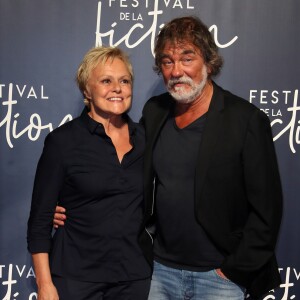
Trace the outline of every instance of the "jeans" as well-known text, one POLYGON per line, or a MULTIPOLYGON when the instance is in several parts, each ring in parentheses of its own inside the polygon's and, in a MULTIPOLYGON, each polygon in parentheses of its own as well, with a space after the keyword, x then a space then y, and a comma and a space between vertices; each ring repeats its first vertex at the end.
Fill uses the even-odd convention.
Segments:
POLYGON ((198 300, 222 300, 226 299, 231 300, 243 300, 245 297, 245 289, 239 286, 228 279, 224 279, 217 274, 215 270, 204 272, 197 272, 174 269, 155 262, 154 263, 154 268, 148 300, 186 300, 191 299, 198 300))

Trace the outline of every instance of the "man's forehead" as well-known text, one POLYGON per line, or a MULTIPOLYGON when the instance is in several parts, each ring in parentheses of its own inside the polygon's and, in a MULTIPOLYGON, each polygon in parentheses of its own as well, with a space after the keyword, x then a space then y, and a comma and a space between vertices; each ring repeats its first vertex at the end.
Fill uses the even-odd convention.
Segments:
POLYGON ((190 53, 201 54, 201 52, 199 48, 198 48, 193 44, 189 42, 166 42, 166 43, 163 49, 162 54, 183 54, 190 53))

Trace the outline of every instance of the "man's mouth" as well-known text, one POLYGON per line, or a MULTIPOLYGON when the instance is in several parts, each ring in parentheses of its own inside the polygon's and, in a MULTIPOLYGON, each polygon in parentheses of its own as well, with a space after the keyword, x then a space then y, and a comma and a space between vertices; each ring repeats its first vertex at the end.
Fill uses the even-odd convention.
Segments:
POLYGON ((177 79, 179 80, 171 80, 168 85, 170 85, 168 86, 172 89, 180 88, 184 86, 190 86, 190 82, 187 80, 177 79))

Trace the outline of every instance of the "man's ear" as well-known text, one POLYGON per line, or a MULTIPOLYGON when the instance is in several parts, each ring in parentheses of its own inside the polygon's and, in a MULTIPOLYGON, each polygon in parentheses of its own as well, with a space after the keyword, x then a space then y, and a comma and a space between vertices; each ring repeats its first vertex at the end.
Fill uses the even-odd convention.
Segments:
POLYGON ((206 64, 207 72, 208 75, 211 75, 211 67, 210 66, 206 64))

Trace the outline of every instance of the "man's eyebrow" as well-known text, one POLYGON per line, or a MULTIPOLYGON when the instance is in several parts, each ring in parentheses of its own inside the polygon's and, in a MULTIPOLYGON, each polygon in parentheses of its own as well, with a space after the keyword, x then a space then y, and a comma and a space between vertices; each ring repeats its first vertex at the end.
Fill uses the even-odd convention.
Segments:
MULTIPOLYGON (((181 55, 196 54, 196 51, 192 49, 187 49, 183 50, 180 54, 181 55)), ((160 59, 166 58, 170 58, 172 55, 166 53, 162 53, 160 56, 160 59)))
POLYGON ((180 53, 185 55, 188 54, 196 54, 195 50, 189 49, 185 49, 187 50, 184 50, 180 53))
POLYGON ((163 53, 159 55, 160 60, 161 59, 168 58, 170 57, 170 55, 163 53))

